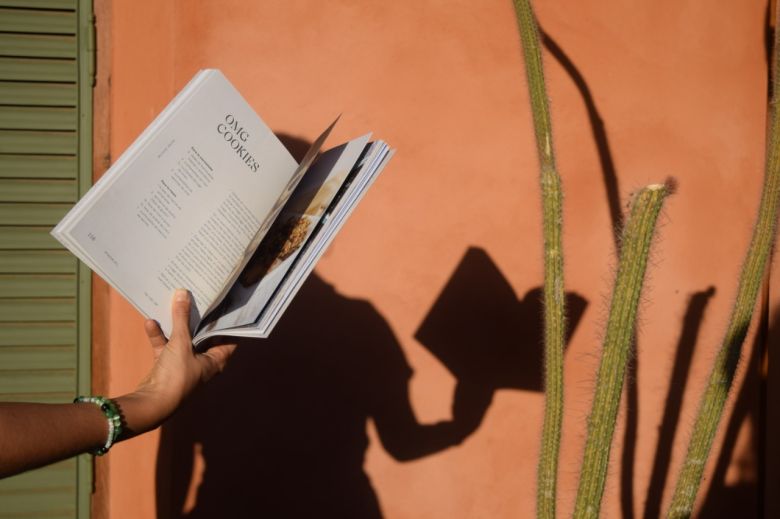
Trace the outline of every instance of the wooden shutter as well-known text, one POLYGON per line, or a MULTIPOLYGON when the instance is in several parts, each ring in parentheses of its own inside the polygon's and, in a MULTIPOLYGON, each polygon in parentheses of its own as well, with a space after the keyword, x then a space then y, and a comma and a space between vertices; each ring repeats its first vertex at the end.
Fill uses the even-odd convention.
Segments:
MULTIPOLYGON (((91 184, 91 92, 94 63, 94 29, 91 2, 83 0, 0 0, 0 401, 70 402, 76 395, 90 393, 90 274, 49 235, 51 228, 91 184)), ((84 456, 0 481, 0 518, 34 517, 59 518, 88 518, 92 471, 90 457, 84 456)))

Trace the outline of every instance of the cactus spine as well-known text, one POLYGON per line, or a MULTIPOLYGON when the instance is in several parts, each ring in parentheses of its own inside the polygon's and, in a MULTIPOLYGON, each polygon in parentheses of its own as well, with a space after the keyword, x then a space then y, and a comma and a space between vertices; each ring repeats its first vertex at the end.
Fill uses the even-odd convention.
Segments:
POLYGON ((634 200, 623 234, 619 260, 606 329, 596 388, 591 413, 588 420, 588 431, 578 491, 575 504, 574 517, 598 517, 607 471, 610 450, 616 422, 626 367, 630 354, 638 305, 656 221, 664 200, 671 190, 668 184, 649 185, 641 190, 634 200))
POLYGON ((563 407, 563 356, 565 337, 565 307, 562 244, 562 194, 561 181, 557 171, 552 145, 551 121, 540 50, 538 29, 529 0, 513 0, 523 48, 526 72, 539 160, 542 198, 544 247, 544 290, 545 408, 542 435, 542 445, 537 477, 537 517, 554 519, 555 515, 557 472, 563 407))
POLYGON ((686 455, 676 485, 667 516, 675 518, 689 517, 692 512, 704 468, 733 379, 764 275, 771 255, 776 229, 778 208, 780 200, 780 112, 778 108, 780 85, 778 78, 778 67, 780 63, 780 42, 777 28, 775 34, 772 69, 772 100, 769 107, 769 120, 764 180, 757 220, 740 276, 737 293, 726 332, 703 394, 686 455))

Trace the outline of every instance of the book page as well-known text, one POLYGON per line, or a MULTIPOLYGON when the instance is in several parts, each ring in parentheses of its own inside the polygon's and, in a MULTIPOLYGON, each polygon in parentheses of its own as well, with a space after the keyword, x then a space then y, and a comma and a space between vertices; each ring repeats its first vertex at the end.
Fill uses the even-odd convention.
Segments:
POLYGON ((205 331, 230 328, 254 322, 263 310, 288 271, 295 262, 302 248, 317 227, 321 219, 346 180, 367 145, 370 135, 365 135, 346 144, 330 150, 323 154, 309 170, 298 185, 269 231, 218 310, 218 316, 205 327, 205 331))
POLYGON ((74 217, 63 221, 54 232, 64 234, 78 252, 145 315, 158 321, 167 336, 170 332, 170 299, 175 288, 187 288, 193 295, 193 325, 214 306, 237 265, 242 263, 248 247, 257 236, 258 230, 269 225, 269 216, 287 187, 298 165, 281 143, 220 72, 210 70, 208 76, 167 121, 146 137, 143 146, 131 148, 133 155, 116 162, 122 167, 105 174, 111 176, 97 195, 86 198, 90 203, 73 210, 74 217))

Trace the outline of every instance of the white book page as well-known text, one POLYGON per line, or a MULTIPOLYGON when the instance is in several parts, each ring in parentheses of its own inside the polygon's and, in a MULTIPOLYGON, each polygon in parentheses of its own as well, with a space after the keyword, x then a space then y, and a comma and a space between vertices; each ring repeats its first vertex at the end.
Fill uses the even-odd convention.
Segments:
POLYGON ((79 253, 84 254, 103 276, 145 315, 158 321, 167 336, 171 332, 170 303, 172 292, 178 287, 192 291, 194 306, 192 326, 214 306, 235 268, 242 262, 249 246, 284 192, 297 167, 295 160, 240 95, 218 71, 210 71, 209 75, 176 112, 150 135, 146 134, 144 146, 133 148, 134 156, 117 161, 122 171, 106 173, 115 176, 88 205, 73 210, 76 218, 60 231, 79 253))

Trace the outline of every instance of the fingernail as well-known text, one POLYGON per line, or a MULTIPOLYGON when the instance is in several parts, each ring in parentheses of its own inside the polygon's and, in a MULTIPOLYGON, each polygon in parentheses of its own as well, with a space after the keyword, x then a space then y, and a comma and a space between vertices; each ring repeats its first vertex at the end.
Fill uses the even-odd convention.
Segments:
POLYGON ((189 292, 185 289, 176 289, 174 296, 175 301, 180 302, 184 302, 188 301, 189 297, 189 292))

